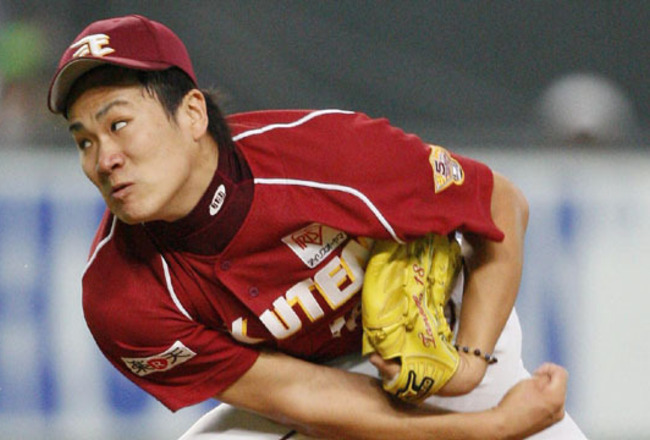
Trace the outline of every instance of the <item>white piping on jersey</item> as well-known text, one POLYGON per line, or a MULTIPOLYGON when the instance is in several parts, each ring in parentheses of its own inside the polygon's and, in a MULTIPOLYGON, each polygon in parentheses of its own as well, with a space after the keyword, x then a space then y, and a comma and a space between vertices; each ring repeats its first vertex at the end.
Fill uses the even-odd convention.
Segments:
POLYGON ((112 239, 115 229, 117 221, 117 217, 114 216, 109 233, 106 237, 99 242, 93 253, 89 259, 84 269, 82 275, 82 279, 85 274, 96 258, 97 254, 101 249, 104 246, 112 239))
POLYGON ((189 313, 184 308, 181 303, 177 296, 173 287, 168 265, 163 256, 161 254, 161 259, 163 267, 167 289, 173 302, 181 313, 190 320, 194 321, 193 320, 189 313))
POLYGON ((383 216, 378 208, 374 205, 370 199, 357 189, 343 185, 323 183, 319 182, 295 179, 273 178, 254 178, 254 184, 281 185, 291 185, 308 187, 333 191, 338 191, 346 193, 358 198, 366 205, 396 242, 402 244, 405 242, 399 238, 387 219, 383 216))
MULTIPOLYGON (((162 264, 168 291, 174 303, 181 313, 189 319, 193 320, 192 318, 182 305, 175 292, 172 284, 168 266, 163 256, 161 255, 162 264)), ((118 218, 114 215, 109 234, 99 242, 84 269, 82 276, 83 277, 96 258, 99 252, 113 237, 118 218)))
POLYGON ((334 109, 329 109, 325 110, 321 110, 312 112, 303 117, 302 118, 290 123, 285 123, 271 124, 258 129, 251 130, 243 132, 233 137, 233 141, 237 141, 246 137, 261 134, 275 129, 292 128, 301 125, 318 116, 329 114, 354 114, 354 112, 334 109))
MULTIPOLYGON (((350 194, 360 199, 372 212, 378 220, 395 240, 400 243, 404 243, 397 235, 391 225, 372 202, 361 192, 353 188, 341 185, 293 179, 265 178, 257 178, 253 180, 257 184, 291 185, 304 186, 328 190, 339 191, 350 194)), ((324 115, 331 114, 354 114, 354 111, 349 111, 333 109, 327 109, 312 112, 301 118, 291 123, 271 124, 261 128, 243 132, 233 137, 233 141, 237 141, 244 138, 264 133, 275 129, 292 128, 303 124, 314 118, 324 115)))

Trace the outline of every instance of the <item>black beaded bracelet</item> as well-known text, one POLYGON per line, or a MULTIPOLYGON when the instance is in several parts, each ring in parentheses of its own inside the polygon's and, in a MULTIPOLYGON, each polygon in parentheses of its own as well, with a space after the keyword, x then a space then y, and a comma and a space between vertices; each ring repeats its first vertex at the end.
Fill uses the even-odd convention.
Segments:
POLYGON ((497 358, 491 354, 487 353, 483 353, 479 348, 472 349, 467 346, 460 346, 457 344, 453 346, 458 350, 456 351, 461 351, 465 353, 473 353, 475 356, 480 357, 485 360, 489 364, 493 364, 498 362, 497 358))

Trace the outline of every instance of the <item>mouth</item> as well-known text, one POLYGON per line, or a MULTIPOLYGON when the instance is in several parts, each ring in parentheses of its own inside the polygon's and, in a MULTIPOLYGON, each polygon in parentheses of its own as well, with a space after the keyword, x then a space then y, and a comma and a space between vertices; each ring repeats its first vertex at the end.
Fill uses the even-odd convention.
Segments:
POLYGON ((132 185, 132 183, 123 183, 115 185, 111 188, 111 192, 110 194, 113 199, 115 199, 120 200, 125 198, 129 191, 132 185))

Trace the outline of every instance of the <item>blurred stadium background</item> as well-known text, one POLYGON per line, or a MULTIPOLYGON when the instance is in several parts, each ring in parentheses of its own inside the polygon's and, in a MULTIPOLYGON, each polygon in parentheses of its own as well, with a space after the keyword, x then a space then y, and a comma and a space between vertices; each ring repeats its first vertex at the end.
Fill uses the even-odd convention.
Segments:
POLYGON ((62 51, 89 21, 110 16, 139 12, 169 25, 186 41, 202 86, 219 89, 228 113, 267 108, 346 108, 384 117, 427 140, 482 160, 522 186, 532 206, 524 281, 517 305, 524 330, 524 359, 529 369, 547 359, 566 365, 572 375, 568 408, 591 439, 650 439, 650 392, 648 343, 650 302, 646 278, 650 241, 650 56, 650 3, 642 1, 378 1, 356 0, 320 1, 229 0, 161 1, 0 0, 0 439, 174 439, 213 403, 186 409, 173 415, 114 372, 95 349, 81 315, 79 278, 103 204, 78 169, 76 153, 63 123, 48 113, 45 104, 49 78, 62 51))

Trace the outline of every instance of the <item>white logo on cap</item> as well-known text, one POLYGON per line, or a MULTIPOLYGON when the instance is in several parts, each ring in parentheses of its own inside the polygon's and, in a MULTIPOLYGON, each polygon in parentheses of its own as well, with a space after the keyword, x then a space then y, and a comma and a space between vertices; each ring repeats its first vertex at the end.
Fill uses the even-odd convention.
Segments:
POLYGON ((72 56, 73 58, 91 55, 92 56, 103 57, 116 51, 108 46, 110 38, 107 34, 93 34, 85 37, 70 46, 71 49, 79 48, 72 56))

